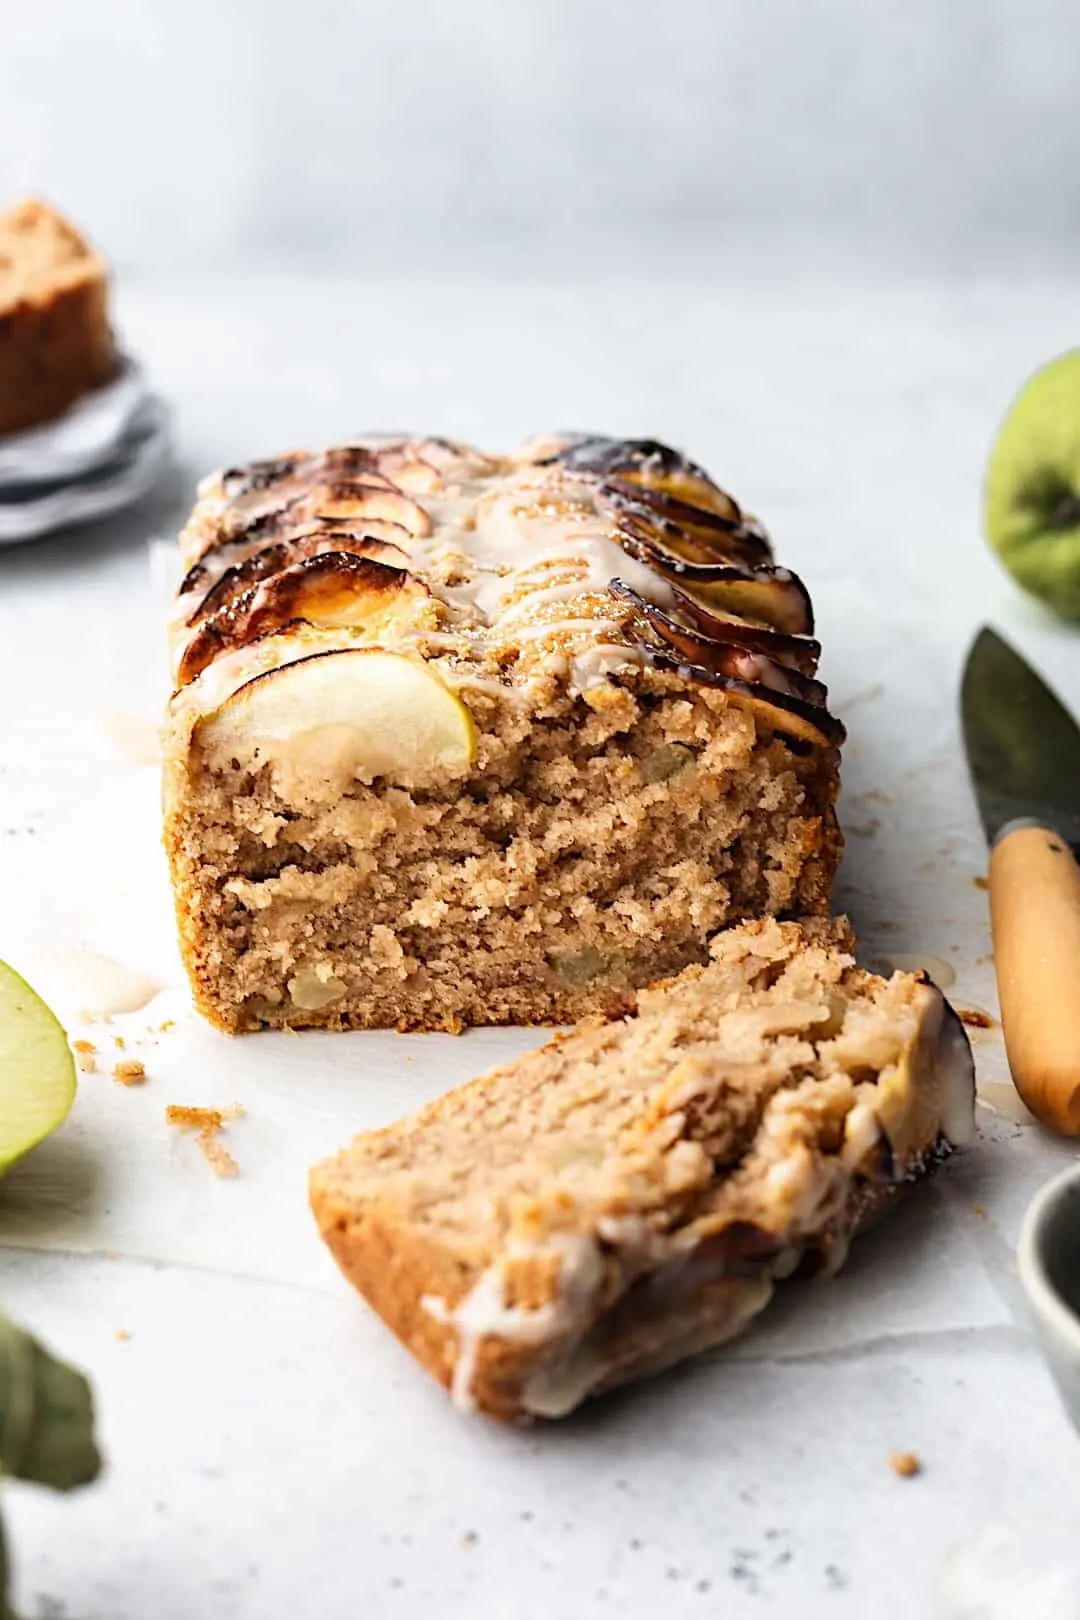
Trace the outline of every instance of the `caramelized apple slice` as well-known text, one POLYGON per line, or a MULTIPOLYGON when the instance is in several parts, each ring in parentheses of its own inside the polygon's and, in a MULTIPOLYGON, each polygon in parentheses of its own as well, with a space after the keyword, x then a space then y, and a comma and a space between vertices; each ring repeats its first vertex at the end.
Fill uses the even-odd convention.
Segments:
POLYGON ((370 447, 362 445, 345 445, 314 454, 306 451, 291 451, 277 457, 227 469, 221 476, 222 492, 228 500, 237 500, 296 477, 313 478, 331 475, 346 476, 378 472, 374 453, 370 447))
POLYGON ((312 516, 337 519, 354 523, 380 521, 398 524, 414 537, 425 537, 432 533, 432 524, 427 512, 414 500, 394 486, 385 487, 374 483, 345 481, 316 486, 311 492, 312 516))
POLYGON ((311 458, 306 451, 289 451, 279 456, 225 469, 220 476, 221 491, 227 500, 235 500, 256 492, 264 490, 292 476, 300 465, 311 458))
POLYGON ((666 493, 693 506, 715 513, 733 523, 741 521, 740 510, 732 498, 715 484, 703 469, 680 452, 658 441, 646 439, 619 440, 596 436, 575 438, 549 458, 572 470, 591 472, 604 476, 613 475, 627 482, 666 493))
POLYGON ((706 636, 692 626, 681 622, 640 595, 618 578, 609 583, 613 595, 632 602, 657 635, 686 659, 716 672, 793 695, 817 706, 825 706, 827 691, 821 683, 801 673, 775 656, 775 649, 760 645, 768 637, 785 644, 791 639, 779 634, 731 624, 722 624, 723 637, 706 636))
POLYGON ((710 606, 791 635, 811 635, 814 627, 812 605, 804 585, 794 572, 777 566, 761 565, 752 568, 733 564, 700 564, 687 562, 661 546, 624 516, 617 526, 617 535, 626 553, 678 582, 686 594, 710 606))
POLYGON ((381 448, 376 455, 377 469, 398 488, 408 493, 422 494, 439 492, 444 488, 444 483, 441 471, 421 454, 416 443, 410 441, 381 448))
POLYGON ((821 656, 821 643, 809 635, 796 635, 769 628, 750 625, 738 618, 721 614, 716 608, 706 606, 673 585, 672 595, 681 612, 708 637, 737 644, 766 654, 777 662, 808 676, 814 676, 821 656))
POLYGON ((432 600, 425 584, 401 569, 346 552, 334 551, 311 556, 245 591, 199 625, 182 652, 177 672, 179 686, 193 681, 223 650, 240 647, 297 623, 334 628, 350 628, 362 632, 365 640, 373 643, 392 637, 418 618, 418 610, 432 600))
POLYGON ((222 536, 210 545, 184 576, 178 591, 179 598, 207 591, 228 570, 241 567, 250 558, 279 544, 286 545, 295 540, 319 534, 341 534, 357 541, 380 541, 404 551, 411 536, 401 525, 375 519, 352 524, 336 518, 313 518, 302 522, 282 522, 264 527, 259 525, 238 536, 222 536))
MULTIPOLYGON (((400 546, 368 533, 369 528, 378 528, 400 540, 409 539, 399 525, 374 523, 357 532, 337 527, 336 520, 324 520, 303 527, 275 542, 255 549, 237 548, 241 559, 225 570, 207 592, 186 622, 192 626, 215 614, 243 591, 307 558, 331 551, 369 557, 395 568, 408 569, 412 560, 400 546)), ((186 577, 180 597, 189 589, 188 582, 197 571, 199 565, 186 577)), ((203 577, 209 578, 209 571, 203 568, 203 577)))
POLYGON ((272 763, 281 789, 342 791, 350 781, 384 778, 402 787, 435 783, 466 774, 476 756, 477 732, 469 710, 427 665, 398 653, 372 648, 352 648, 319 653, 254 676, 197 726, 196 739, 207 753, 253 770, 272 763))
POLYGON ((772 551, 767 538, 759 526, 725 518, 675 499, 661 492, 635 487, 617 479, 608 479, 601 487, 599 502, 613 511, 617 520, 687 561, 705 563, 736 561, 751 565, 772 563, 772 551))
POLYGON ((802 749, 820 746, 839 748, 846 737, 845 726, 825 709, 791 694, 773 690, 766 686, 716 672, 703 666, 690 664, 661 652, 653 653, 653 660, 657 667, 675 670, 685 679, 726 692, 735 701, 746 707, 776 732, 790 739, 802 749))

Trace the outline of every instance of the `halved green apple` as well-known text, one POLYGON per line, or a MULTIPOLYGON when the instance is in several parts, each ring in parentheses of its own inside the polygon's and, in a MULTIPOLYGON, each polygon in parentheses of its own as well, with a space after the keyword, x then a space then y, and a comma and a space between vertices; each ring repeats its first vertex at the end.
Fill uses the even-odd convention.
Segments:
POLYGON ((465 774, 476 756, 477 730, 466 704, 421 660, 378 648, 354 647, 320 652, 261 673, 245 683, 198 726, 199 742, 206 753, 254 769, 271 762, 279 773, 281 787, 309 791, 317 784, 340 791, 350 781, 383 778, 403 787, 430 784, 465 774))
POLYGON ((0 962, 0 1174, 36 1146, 62 1123, 71 1108, 76 1092, 75 1066, 64 1030, 50 1009, 22 978, 8 966, 0 962))

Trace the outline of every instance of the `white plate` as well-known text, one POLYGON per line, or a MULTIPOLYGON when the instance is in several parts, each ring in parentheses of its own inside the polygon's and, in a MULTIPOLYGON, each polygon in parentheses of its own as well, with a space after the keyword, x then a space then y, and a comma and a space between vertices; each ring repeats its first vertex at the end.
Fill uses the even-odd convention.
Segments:
POLYGON ((15 485, 59 483, 94 470, 113 459, 150 395, 145 375, 134 360, 122 356, 120 369, 113 381, 83 397, 58 418, 34 428, 0 438, 0 500, 6 497, 8 486, 15 485))
POLYGON ((84 475, 66 483, 9 485, 7 491, 0 486, 0 545, 36 538, 63 527, 110 515, 136 502, 152 487, 168 458, 170 447, 170 411, 157 396, 144 396, 124 435, 109 458, 84 475))

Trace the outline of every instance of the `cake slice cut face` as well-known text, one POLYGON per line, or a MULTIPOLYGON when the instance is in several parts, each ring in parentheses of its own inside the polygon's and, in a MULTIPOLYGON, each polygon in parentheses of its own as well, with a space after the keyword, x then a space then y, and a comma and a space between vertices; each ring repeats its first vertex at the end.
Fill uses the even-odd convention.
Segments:
POLYGON ((837 1268, 859 1226, 973 1134, 974 1064, 962 1024, 926 976, 896 974, 888 982, 854 966, 842 924, 769 922, 732 928, 715 942, 710 963, 639 994, 634 1016, 577 1031, 443 1097, 412 1117, 362 1138, 311 1174, 311 1200, 320 1230, 343 1271, 407 1347, 462 1405, 504 1420, 561 1417, 584 1399, 735 1336, 764 1309, 783 1280, 799 1272, 837 1268))
POLYGON ((304 1025, 455 1030, 482 1023, 562 1023, 625 1011, 639 986, 705 959, 716 932, 746 917, 825 913, 840 843, 834 810, 842 728, 828 711, 808 595, 799 578, 774 562, 766 532, 696 465, 658 442, 560 437, 497 456, 441 439, 373 439, 232 468, 208 480, 181 540, 183 571, 172 632, 176 686, 166 725, 166 833, 183 951, 200 1009, 226 1031, 304 1025))

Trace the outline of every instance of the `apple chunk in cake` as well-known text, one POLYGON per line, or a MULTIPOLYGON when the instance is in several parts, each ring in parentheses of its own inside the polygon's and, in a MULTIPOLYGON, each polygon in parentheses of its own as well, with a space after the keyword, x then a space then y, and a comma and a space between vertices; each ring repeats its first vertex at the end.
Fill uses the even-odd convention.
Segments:
POLYGON ((366 441, 229 470, 207 481, 181 541, 185 568, 174 624, 176 682, 166 728, 166 830, 182 947, 200 1010, 229 1032, 284 1025, 458 1030, 472 1024, 568 1022, 625 1011, 639 986, 706 958, 715 932, 742 918, 826 912, 840 842, 834 811, 842 728, 827 711, 808 596, 797 576, 774 564, 766 532, 692 462, 655 441, 565 438, 534 442, 515 456, 494 456, 441 440, 366 441))

